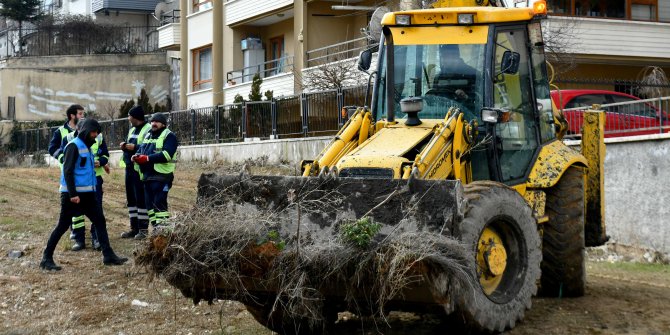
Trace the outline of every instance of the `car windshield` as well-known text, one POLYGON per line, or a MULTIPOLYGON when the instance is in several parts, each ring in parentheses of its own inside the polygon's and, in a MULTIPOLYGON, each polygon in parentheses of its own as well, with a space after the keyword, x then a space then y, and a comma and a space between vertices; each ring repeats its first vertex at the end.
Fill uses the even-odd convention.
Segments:
MULTIPOLYGON (((485 54, 485 44, 432 44, 428 45, 394 45, 394 95, 395 117, 399 119, 407 117, 400 110, 399 100, 409 97, 423 97, 423 110, 418 114, 421 119, 443 119, 450 107, 457 107, 464 111, 466 119, 472 119, 477 117, 482 106, 483 86, 483 74, 485 54)), ((377 120, 387 118, 386 107, 386 60, 382 52, 386 50, 382 49, 379 83, 375 103, 377 120)))

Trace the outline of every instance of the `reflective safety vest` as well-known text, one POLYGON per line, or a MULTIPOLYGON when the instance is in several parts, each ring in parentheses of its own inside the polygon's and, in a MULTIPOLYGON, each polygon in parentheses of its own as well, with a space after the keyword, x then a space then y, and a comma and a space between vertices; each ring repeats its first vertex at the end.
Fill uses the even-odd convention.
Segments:
MULTIPOLYGON (((165 174, 169 174, 174 172, 175 168, 175 164, 173 161, 173 159, 167 151, 163 151, 163 146, 165 139, 171 132, 170 130, 166 128, 157 139, 150 138, 150 133, 145 140, 142 142, 146 145, 155 145, 152 152, 148 154, 158 153, 162 152, 162 153, 166 158, 168 162, 166 163, 157 163, 153 164, 154 170, 159 173, 165 174)), ((175 156, 177 154, 175 151, 175 156)))
MULTIPOLYGON (((70 130, 63 125, 64 126, 60 126, 57 130, 60 134, 61 140, 61 144, 63 140, 63 139, 67 139, 68 144, 71 140, 72 140, 74 132, 70 130)), ((56 158, 58 162, 60 167, 62 168, 62 157, 64 156, 64 152, 61 152, 56 158)))
MULTIPOLYGON (((96 137, 95 142, 91 147, 91 152, 93 153, 94 157, 94 162, 99 160, 99 148, 103 141, 103 136, 101 133, 96 137)), ((100 176, 103 174, 104 170, 103 166, 99 166, 94 168, 96 175, 96 176, 100 176)))
MULTIPOLYGON (((137 140, 135 144, 136 148, 141 144, 142 144, 147 133, 151 129, 151 125, 149 123, 145 123, 137 135, 134 134, 136 127, 132 127, 130 128, 127 136, 126 143, 131 143, 132 138, 137 140)), ((122 155, 119 165, 121 168, 125 168, 126 164, 124 159, 124 155, 122 155)), ((139 172, 139 165, 134 163, 134 169, 139 172)))
MULTIPOLYGON (((74 171, 75 183, 75 189, 78 193, 91 192, 95 191, 97 182, 94 167, 94 160, 93 155, 90 150, 80 138, 77 137, 65 146, 75 145, 77 147, 79 154, 79 160, 85 162, 83 166, 80 162, 76 162, 74 171)), ((68 192, 67 186, 64 175, 64 172, 61 172, 60 188, 60 192, 68 192)))
MULTIPOLYGON (((95 142, 91 147, 90 149, 94 156, 94 162, 99 160, 99 148, 103 141, 103 136, 101 133, 96 137, 95 142)), ((104 173, 104 168, 101 166, 94 168, 94 169, 96 173, 96 176, 100 176, 104 173)), ((67 141, 68 143, 72 141, 75 137, 76 132, 72 132, 68 134, 67 135, 67 141)), ((61 162, 61 166, 62 168, 62 164, 61 162)))

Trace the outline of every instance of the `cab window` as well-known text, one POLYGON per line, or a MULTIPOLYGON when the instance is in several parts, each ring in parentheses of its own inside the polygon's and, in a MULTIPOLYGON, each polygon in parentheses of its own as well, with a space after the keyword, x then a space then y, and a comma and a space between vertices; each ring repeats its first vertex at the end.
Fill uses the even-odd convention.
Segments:
POLYGON ((538 145, 538 140, 535 115, 537 106, 533 100, 530 84, 532 79, 530 71, 529 56, 526 42, 527 40, 524 28, 499 30, 496 35, 493 87, 494 107, 510 112, 509 121, 496 123, 496 140, 500 141, 497 146, 502 176, 502 181, 511 183, 524 177, 530 166, 538 145), (506 52, 519 53, 519 62, 518 71, 511 73, 503 69, 502 62, 506 52))

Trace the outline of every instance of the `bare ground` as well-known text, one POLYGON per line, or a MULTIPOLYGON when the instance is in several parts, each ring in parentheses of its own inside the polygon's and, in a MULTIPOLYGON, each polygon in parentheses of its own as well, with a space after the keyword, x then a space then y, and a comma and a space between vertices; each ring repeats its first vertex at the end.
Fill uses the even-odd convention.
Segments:
MULTIPOLYGON (((37 266, 47 238, 57 219, 59 208, 57 188, 59 175, 57 169, 39 168, 0 168, 0 334, 272 334, 256 323, 242 305, 228 301, 217 301, 212 305, 202 304, 195 306, 178 292, 161 280, 150 281, 144 269, 129 265, 114 267, 103 267, 100 254, 90 249, 80 252, 69 251, 70 243, 66 233, 57 249, 55 259, 65 269, 53 273, 41 271, 37 266), (8 258, 8 252, 22 250, 26 255, 17 259, 8 258)), ((524 321, 508 334, 670 334, 670 265, 618 262, 614 263, 590 261, 588 267, 586 297, 574 299, 556 299, 536 298, 524 321)), ((406 313, 394 313, 386 320, 362 320, 348 313, 342 313, 333 333, 350 334, 449 334, 447 326, 432 317, 422 317, 406 313)), ((139 244, 118 237, 128 226, 123 185, 123 171, 115 170, 105 178, 105 208, 112 245, 119 254, 130 257, 139 244)), ((201 172, 212 167, 182 166, 178 170, 175 183, 169 199, 172 213, 184 211, 194 205, 197 180, 201 172)), ((238 168, 227 168, 231 173, 238 168)))

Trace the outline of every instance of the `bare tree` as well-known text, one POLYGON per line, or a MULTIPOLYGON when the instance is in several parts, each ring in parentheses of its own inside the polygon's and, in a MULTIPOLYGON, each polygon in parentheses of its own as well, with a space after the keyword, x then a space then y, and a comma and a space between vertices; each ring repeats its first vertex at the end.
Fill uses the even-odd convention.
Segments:
POLYGON ((670 81, 662 68, 655 66, 648 66, 642 69, 638 75, 637 80, 641 85, 639 92, 639 94, 649 98, 656 98, 670 95, 670 81))
POLYGON ((294 74, 297 81, 303 91, 313 91, 337 89, 345 87, 364 85, 367 81, 367 74, 358 70, 357 65, 357 61, 354 57, 353 59, 345 59, 328 62, 305 70, 301 73, 295 72, 294 74))
POLYGON ((96 114, 98 114, 101 120, 102 119, 108 119, 113 120, 117 114, 119 110, 120 104, 116 104, 110 101, 107 101, 97 105, 96 114))
POLYGON ((544 21, 542 27, 547 61, 553 65, 554 73, 558 75, 571 71, 576 67, 574 52, 580 48, 578 33, 578 23, 576 19, 572 18, 557 18, 553 17, 544 21))

